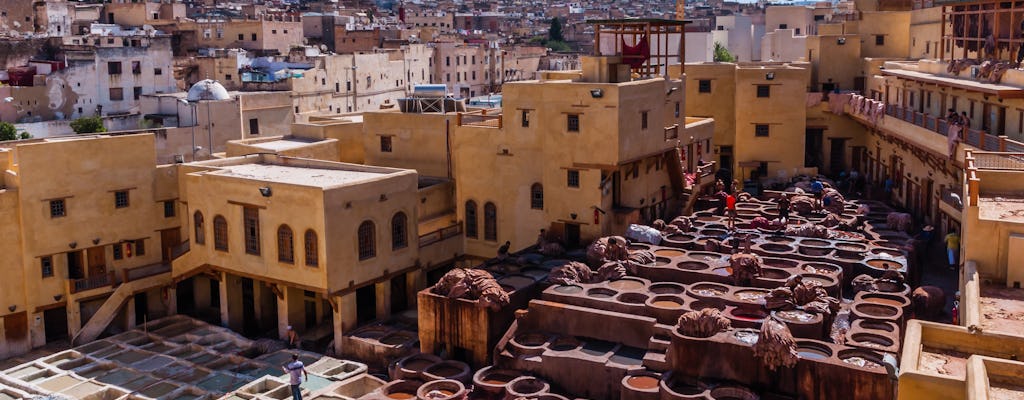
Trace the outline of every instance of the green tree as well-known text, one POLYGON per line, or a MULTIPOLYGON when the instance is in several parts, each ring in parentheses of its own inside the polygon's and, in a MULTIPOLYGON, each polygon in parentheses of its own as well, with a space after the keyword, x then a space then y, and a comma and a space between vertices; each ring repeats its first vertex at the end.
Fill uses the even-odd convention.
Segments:
POLYGON ((571 46, 567 43, 563 41, 548 41, 545 46, 555 52, 566 52, 571 51, 571 46))
POLYGON ((729 53, 728 49, 723 46, 719 42, 715 42, 713 61, 718 62, 736 62, 736 57, 729 53))
POLYGON ((81 134, 107 132, 103 124, 102 118, 98 117, 83 117, 71 122, 70 126, 74 130, 76 134, 81 134))
POLYGON ((549 35, 549 40, 552 41, 560 42, 564 41, 564 38, 562 30, 562 25, 558 17, 553 17, 550 22, 549 35))
POLYGON ((16 129, 14 125, 6 122, 0 122, 0 141, 18 140, 18 137, 16 129))

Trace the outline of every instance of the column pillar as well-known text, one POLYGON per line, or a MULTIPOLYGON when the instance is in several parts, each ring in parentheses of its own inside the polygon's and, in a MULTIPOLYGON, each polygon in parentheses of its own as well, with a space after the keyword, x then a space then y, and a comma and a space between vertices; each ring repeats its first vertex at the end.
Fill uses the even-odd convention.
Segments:
MULTIPOLYGON (((67 314, 68 334, 72 339, 81 329, 81 322, 80 303, 74 299, 69 299, 66 307, 67 314)), ((71 344, 75 346, 75 343, 71 344)))
POLYGON ((332 319, 334 336, 333 343, 333 347, 335 356, 340 358, 342 353, 342 338, 344 331, 343 304, 343 298, 339 296, 331 296, 331 300, 333 304, 332 311, 332 319))
POLYGON ((289 309, 288 305, 290 293, 287 287, 278 286, 278 290, 281 295, 279 296, 275 293, 277 308, 277 314, 278 318, 277 325, 278 335, 280 339, 285 340, 287 339, 287 326, 289 326, 289 309))
POLYGON ((342 296, 337 296, 334 298, 337 305, 336 309, 333 313, 334 321, 334 332, 335 336, 334 345, 336 356, 341 357, 343 354, 342 336, 349 331, 355 328, 357 324, 357 307, 356 294, 354 291, 342 296))
POLYGON ((219 286, 220 308, 221 325, 224 327, 229 327, 230 325, 229 313, 228 284, 228 275, 224 272, 219 272, 219 286))
POLYGON ((133 329, 137 325, 138 321, 136 321, 136 305, 135 296, 131 296, 125 303, 124 312, 126 312, 125 319, 125 329, 128 330, 133 329))
POLYGON ((165 288, 164 292, 166 296, 166 301, 167 311, 168 315, 175 315, 178 313, 177 308, 176 285, 173 284, 165 288))
POLYGON ((376 317, 379 319, 385 318, 391 315, 391 285, 390 280, 386 280, 386 281, 375 284, 376 310, 376 317))
POLYGON ((426 287, 426 273, 420 269, 416 269, 406 273, 406 282, 407 296, 410 309, 415 309, 418 302, 418 292, 426 287))

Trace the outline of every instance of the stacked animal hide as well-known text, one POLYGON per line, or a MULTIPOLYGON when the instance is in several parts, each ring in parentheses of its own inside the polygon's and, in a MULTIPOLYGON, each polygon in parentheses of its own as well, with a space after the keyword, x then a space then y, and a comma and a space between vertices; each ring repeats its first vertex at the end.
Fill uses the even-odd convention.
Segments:
POLYGON ((680 316, 677 325, 677 330, 680 334, 692 337, 703 338, 710 337, 720 332, 727 330, 731 327, 731 322, 718 309, 712 308, 705 308, 699 311, 690 311, 680 316))
POLYGON ((489 272, 477 269, 466 269, 456 268, 444 275, 439 282, 432 287, 431 291, 436 294, 452 298, 461 298, 478 301, 478 306, 491 309, 496 311, 509 304, 509 297, 489 272))
POLYGON ((758 340, 753 347, 754 355, 761 360, 762 364, 774 371, 781 367, 788 368, 795 366, 798 360, 798 355, 796 343, 790 331, 786 325, 782 323, 769 318, 765 320, 762 325, 758 340))

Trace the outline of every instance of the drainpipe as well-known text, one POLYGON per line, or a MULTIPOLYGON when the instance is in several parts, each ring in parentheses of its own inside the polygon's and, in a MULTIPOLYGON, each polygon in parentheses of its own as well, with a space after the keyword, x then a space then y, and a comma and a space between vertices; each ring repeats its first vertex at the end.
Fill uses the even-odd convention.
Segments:
POLYGON ((445 122, 446 146, 447 168, 447 175, 450 180, 453 176, 452 165, 451 144, 450 135, 450 119, 446 118, 445 122))

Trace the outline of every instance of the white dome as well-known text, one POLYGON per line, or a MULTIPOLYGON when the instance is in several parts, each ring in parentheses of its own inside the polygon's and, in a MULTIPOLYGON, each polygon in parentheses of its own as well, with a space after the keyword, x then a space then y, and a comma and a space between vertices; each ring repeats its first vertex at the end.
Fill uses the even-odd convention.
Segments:
POLYGON ((207 100, 226 100, 231 98, 231 97, 225 88, 219 83, 210 79, 205 79, 194 84, 189 90, 187 96, 187 100, 191 102, 207 100))

